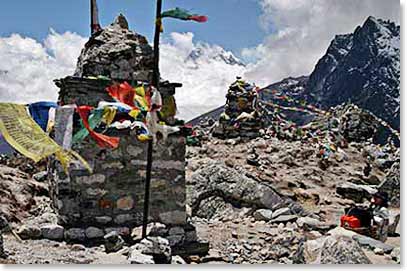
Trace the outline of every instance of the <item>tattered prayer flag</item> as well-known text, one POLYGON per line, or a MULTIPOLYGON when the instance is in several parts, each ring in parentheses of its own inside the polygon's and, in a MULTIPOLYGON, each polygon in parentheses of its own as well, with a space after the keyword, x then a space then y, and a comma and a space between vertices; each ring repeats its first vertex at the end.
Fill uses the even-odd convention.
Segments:
POLYGON ((184 9, 178 8, 176 8, 163 12, 161 15, 162 18, 167 17, 174 18, 182 20, 190 20, 202 23, 207 21, 208 20, 207 16, 198 15, 196 14, 192 14, 188 11, 184 9))
POLYGON ((47 135, 41 128, 27 113, 25 106, 23 105, 7 103, 0 103, 0 131, 3 135, 5 139, 12 147, 23 155, 37 162, 51 155, 55 154, 66 172, 70 163, 75 160, 79 160, 91 173, 92 171, 87 162, 78 154, 71 150, 65 150, 47 135))

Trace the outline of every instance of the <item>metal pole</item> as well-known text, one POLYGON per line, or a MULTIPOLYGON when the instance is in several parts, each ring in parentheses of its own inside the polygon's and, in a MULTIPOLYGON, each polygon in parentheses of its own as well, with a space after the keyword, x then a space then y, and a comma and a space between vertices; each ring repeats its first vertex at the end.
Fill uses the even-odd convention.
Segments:
POLYGON ((162 4, 162 0, 157 0, 157 5, 155 26, 154 47, 154 67, 153 72, 152 85, 159 89, 160 74, 159 71, 159 49, 160 33, 161 27, 158 21, 161 20, 162 4))
MULTIPOLYGON (((142 234, 142 238, 146 238, 147 234, 147 228, 149 212, 150 188, 151 176, 152 164, 153 142, 152 137, 148 142, 148 147, 146 175, 145 189, 144 208, 143 219, 142 234)), ((154 48, 154 63, 153 72, 152 85, 156 87, 157 91, 159 90, 159 82, 160 78, 159 73, 159 47, 160 33, 161 27, 158 21, 161 17, 162 4, 162 0, 157 0, 157 5, 155 25, 154 48)))
POLYGON ((146 238, 147 234, 147 228, 149 212, 149 208, 150 190, 151 177, 152 163, 152 155, 153 149, 152 147, 153 143, 153 139, 148 140, 147 161, 146 176, 145 189, 144 206, 143 221, 142 234, 142 238, 146 238))

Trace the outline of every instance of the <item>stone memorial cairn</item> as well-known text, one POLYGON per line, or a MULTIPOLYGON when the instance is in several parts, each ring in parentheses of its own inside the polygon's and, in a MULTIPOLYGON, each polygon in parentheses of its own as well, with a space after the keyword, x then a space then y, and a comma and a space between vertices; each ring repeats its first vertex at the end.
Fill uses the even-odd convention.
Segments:
MULTIPOLYGON (((85 169, 71 166, 67 175, 56 161, 49 168, 51 195, 59 219, 57 227, 62 228, 63 234, 58 235, 58 239, 64 239, 69 242, 106 242, 106 249, 110 252, 120 249, 125 241, 134 242, 141 237, 141 227, 142 223, 147 161, 147 143, 138 141, 130 128, 120 130, 109 128, 104 130, 103 134, 120 138, 119 148, 100 148, 90 136, 70 146, 89 162, 93 170, 92 175, 85 169)), ((150 82, 153 69, 153 51, 146 38, 129 30, 127 20, 121 14, 113 24, 93 34, 81 52, 75 74, 55 81, 60 90, 59 101, 63 106, 71 104, 97 106, 100 101, 114 102, 107 92, 106 87, 118 82, 128 81, 132 85, 150 82)), ((197 239, 195 228, 187 223, 186 210, 185 161, 185 136, 180 131, 154 142, 150 201, 149 222, 158 224, 161 230, 155 234, 166 238, 173 251, 191 248, 192 252, 197 239)), ((73 129, 63 119, 69 110, 74 114, 73 108, 61 107, 56 111, 55 132, 55 141, 64 146, 78 129, 78 120, 74 118, 73 129)), ((167 106, 166 101, 174 103, 175 88, 182 85, 161 80, 159 89, 163 102, 163 107, 167 106)), ((175 118, 171 116, 163 121, 168 125, 173 125, 175 118)))
POLYGON ((256 86, 250 84, 246 82, 238 77, 238 79, 230 86, 226 96, 227 100, 224 111, 219 118, 219 124, 215 127, 213 135, 220 138, 232 138, 236 137, 249 138, 254 138, 260 135, 260 130, 263 126, 263 122, 261 117, 261 113, 257 105, 257 101, 258 95, 256 86))

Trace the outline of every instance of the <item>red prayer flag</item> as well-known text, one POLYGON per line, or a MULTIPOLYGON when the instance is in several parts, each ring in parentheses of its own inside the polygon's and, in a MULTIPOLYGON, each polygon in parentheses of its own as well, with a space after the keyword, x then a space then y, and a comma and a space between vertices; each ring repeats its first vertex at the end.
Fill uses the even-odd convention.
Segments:
POLYGON ((134 103, 135 91, 131 85, 126 82, 120 84, 107 87, 106 89, 110 96, 112 97, 119 102, 123 103, 132 107, 133 108, 137 108, 137 107, 134 103))
POLYGON ((88 131, 90 136, 94 139, 100 147, 106 147, 117 148, 119 144, 119 140, 121 140, 117 137, 112 137, 101 134, 96 132, 92 130, 90 126, 89 127, 88 119, 90 112, 93 108, 94 107, 88 106, 78 106, 76 110, 78 113, 81 119, 83 124, 88 131))

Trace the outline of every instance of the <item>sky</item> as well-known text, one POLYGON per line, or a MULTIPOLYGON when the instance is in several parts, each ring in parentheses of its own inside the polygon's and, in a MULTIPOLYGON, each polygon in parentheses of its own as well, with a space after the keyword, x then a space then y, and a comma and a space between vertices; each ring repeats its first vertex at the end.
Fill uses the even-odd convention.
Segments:
MULTIPOLYGON (((338 34, 351 33, 370 16, 400 22, 400 2, 395 0, 217 0, 164 0, 164 10, 175 7, 186 8, 209 17, 209 21, 203 24, 165 19, 161 45, 161 58, 160 67, 162 77, 171 81, 180 82, 184 85, 176 94, 179 117, 189 119, 225 103, 227 88, 237 76, 242 76, 246 79, 260 86, 266 86, 290 76, 309 75, 317 62, 325 53, 332 39, 338 34), (245 67, 226 64, 215 56, 231 52, 246 63, 245 67), (187 56, 197 50, 201 50, 201 56, 193 62, 187 56)), ((52 0, 14 0, 3 2, 0 11, 0 82, 0 102, 26 103, 43 100, 56 100, 58 93, 52 79, 64 77, 73 73, 80 52, 89 35, 89 0, 56 1, 52 0)), ((101 26, 110 24, 118 13, 124 13, 130 24, 130 28, 152 40, 155 9, 155 0, 98 0, 101 26)))

